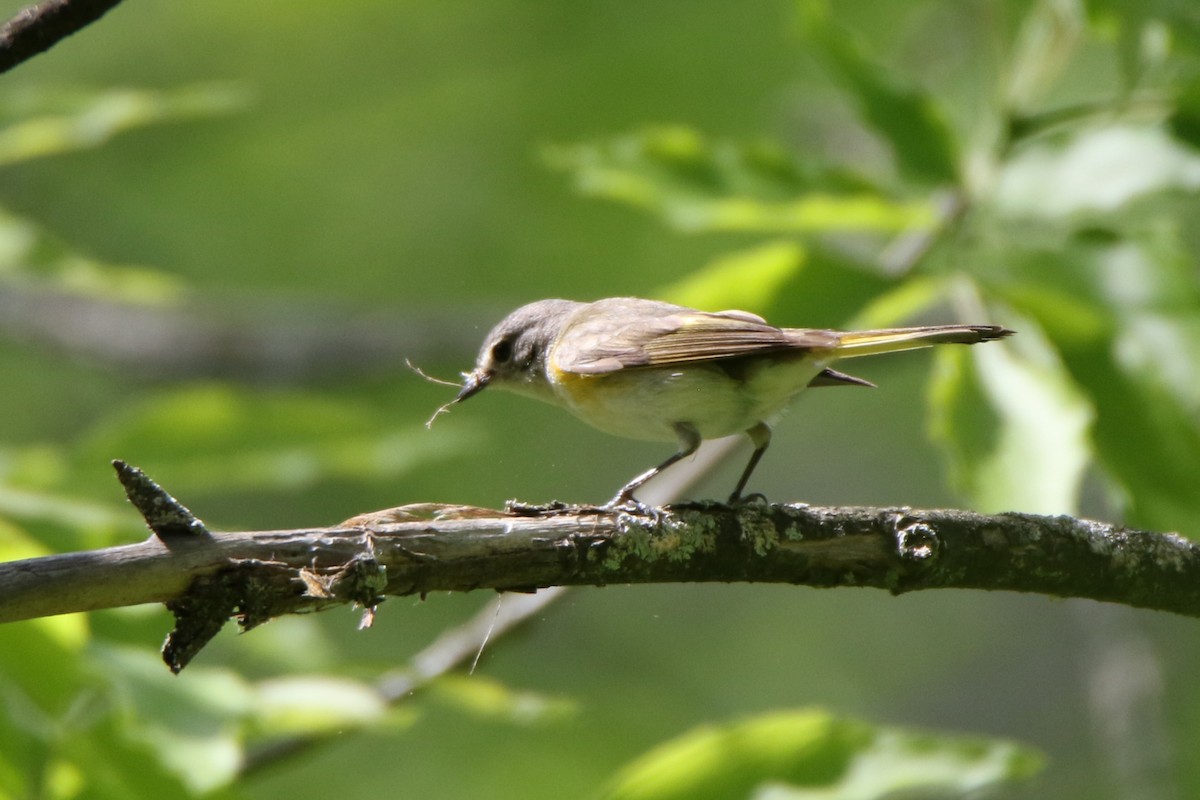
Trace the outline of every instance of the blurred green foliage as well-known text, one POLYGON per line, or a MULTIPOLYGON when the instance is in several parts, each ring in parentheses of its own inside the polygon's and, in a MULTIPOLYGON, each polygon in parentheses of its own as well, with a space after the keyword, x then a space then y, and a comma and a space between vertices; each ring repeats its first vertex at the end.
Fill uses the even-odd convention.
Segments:
POLYGON ((815 711, 773 712, 722 727, 706 726, 659 747, 626 768, 603 797, 615 800, 704 800, 735 797, 769 797, 781 800, 844 800, 894 797, 905 794, 932 799, 966 796, 1006 780, 1031 776, 1040 769, 1040 756, 1011 743, 973 740, 881 728, 815 711))
MULTIPOLYGON (((9 558, 112 544, 144 535, 105 465, 117 456, 139 464, 217 528, 280 528, 333 522, 359 512, 419 500, 499 505, 505 498, 595 500, 662 454, 655 447, 615 442, 517 398, 490 397, 420 428, 451 390, 426 384, 397 362, 351 371, 352 351, 328 350, 313 370, 293 370, 302 342, 274 324, 289 311, 351 349, 373 341, 342 336, 363 319, 385 320, 429 372, 450 376, 472 361, 467 346, 513 305, 542 296, 654 295, 706 308, 745 307, 789 326, 885 326, 944 317, 1005 324, 1021 333, 1003 345, 867 365, 879 392, 814 392, 783 422, 755 485, 773 498, 835 503, 963 503, 978 509, 1097 515, 1196 537, 1200 526, 1200 14, 1193 3, 1122 0, 886 4, 847 2, 480 4, 417 3, 128 5, 5 77, 0 90, 0 366, 7 429, 0 441, 0 555, 9 558), (175 320, 199 313, 221 331, 198 358, 175 320), (211 365, 261 353, 263 374, 229 378, 211 365)), ((581 591, 486 650, 473 676, 446 676, 398 705, 383 701, 376 682, 478 606, 477 598, 391 599, 368 634, 344 613, 278 621, 245 637, 222 636, 178 679, 162 669, 150 645, 169 623, 161 610, 129 609, 0 626, 0 797, 252 797, 393 794, 434 797, 938 797, 1175 798, 1200 794, 1200 770, 1184 755, 1200 728, 1200 696, 1189 679, 1200 640, 1191 622, 1085 604, 963 594, 897 598, 770 587, 663 587, 581 591), (317 747, 241 774, 246 755, 298 734, 317 737, 317 747), (839 713, 771 711, 810 705, 839 713), (972 734, 912 733, 910 725, 972 734)))

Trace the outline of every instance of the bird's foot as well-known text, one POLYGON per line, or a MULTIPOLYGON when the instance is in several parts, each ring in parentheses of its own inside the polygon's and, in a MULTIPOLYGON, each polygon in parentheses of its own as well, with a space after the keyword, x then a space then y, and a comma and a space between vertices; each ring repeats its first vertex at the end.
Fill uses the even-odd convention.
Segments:
POLYGON ((638 500, 628 493, 620 492, 600 508, 607 511, 651 518, 657 523, 661 523, 666 519, 668 512, 661 507, 648 505, 638 500))
POLYGON ((770 503, 764 494, 756 492, 745 495, 736 492, 727 499, 727 505, 733 507, 741 505, 765 505, 770 503))

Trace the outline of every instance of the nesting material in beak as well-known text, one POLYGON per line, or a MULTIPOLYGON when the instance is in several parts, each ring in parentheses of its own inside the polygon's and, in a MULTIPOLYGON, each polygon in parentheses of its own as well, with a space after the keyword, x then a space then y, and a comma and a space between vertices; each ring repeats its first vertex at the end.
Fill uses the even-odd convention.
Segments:
POLYGON ((425 424, 427 428, 431 427, 436 418, 449 410, 450 406, 460 402, 476 394, 486 388, 490 380, 490 374, 479 370, 468 373, 463 373, 464 380, 459 392, 455 398, 438 408, 425 424))

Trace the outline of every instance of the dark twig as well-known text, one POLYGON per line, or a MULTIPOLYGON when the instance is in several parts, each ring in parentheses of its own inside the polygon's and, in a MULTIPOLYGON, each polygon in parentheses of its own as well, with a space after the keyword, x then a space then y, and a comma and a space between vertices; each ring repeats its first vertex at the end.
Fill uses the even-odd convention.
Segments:
POLYGON ((153 532, 164 541, 173 536, 208 535, 203 523, 189 510, 159 486, 141 470, 116 459, 113 465, 130 501, 141 514, 153 532))
POLYGON ((48 49, 63 39, 101 18, 106 13, 121 2, 119 0, 46 0, 23 9, 0 27, 0 73, 10 70, 19 64, 48 49))

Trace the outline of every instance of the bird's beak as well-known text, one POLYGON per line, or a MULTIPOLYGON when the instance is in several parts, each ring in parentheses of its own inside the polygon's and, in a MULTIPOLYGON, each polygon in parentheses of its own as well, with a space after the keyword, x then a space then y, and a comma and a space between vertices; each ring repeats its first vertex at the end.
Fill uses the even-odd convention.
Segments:
POLYGON ((459 392, 456 397, 439 407, 426 422, 426 428, 431 428, 435 420, 442 414, 448 412, 451 406, 464 400, 476 394, 486 387, 492 378, 492 372, 477 369, 469 373, 463 373, 464 380, 459 392))
POLYGON ((459 393, 451 402, 451 404, 460 402, 476 394, 484 389, 489 383, 491 379, 491 373, 480 369, 477 369, 471 372, 463 374, 464 381, 459 393))

